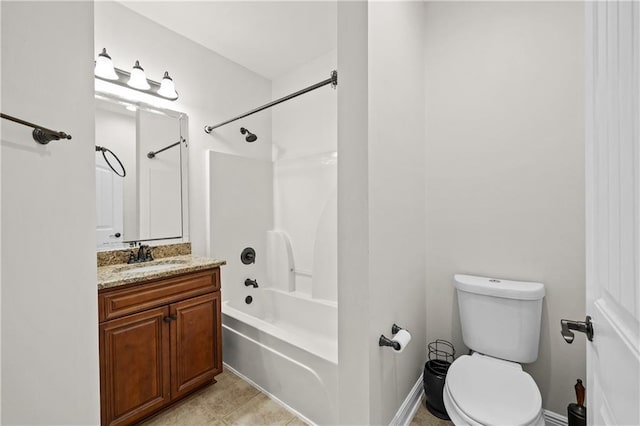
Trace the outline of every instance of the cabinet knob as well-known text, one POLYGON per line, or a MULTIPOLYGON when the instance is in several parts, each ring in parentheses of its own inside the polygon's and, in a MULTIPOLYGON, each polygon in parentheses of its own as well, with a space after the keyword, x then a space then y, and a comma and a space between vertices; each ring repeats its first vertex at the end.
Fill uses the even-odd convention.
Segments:
POLYGON ((173 320, 177 320, 177 315, 173 314, 175 315, 172 315, 164 317, 164 321, 167 322, 167 323, 172 321, 173 320))

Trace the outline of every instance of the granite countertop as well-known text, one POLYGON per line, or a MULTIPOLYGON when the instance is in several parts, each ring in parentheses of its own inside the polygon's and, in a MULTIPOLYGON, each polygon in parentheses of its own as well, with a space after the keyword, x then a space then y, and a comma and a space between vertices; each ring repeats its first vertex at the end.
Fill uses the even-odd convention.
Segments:
POLYGON ((124 263, 98 267, 98 290, 102 290, 139 282, 141 283, 152 279, 165 278, 180 274, 219 267, 226 264, 226 261, 202 257, 194 256, 189 254, 161 258, 153 261, 135 264, 122 264, 124 263))

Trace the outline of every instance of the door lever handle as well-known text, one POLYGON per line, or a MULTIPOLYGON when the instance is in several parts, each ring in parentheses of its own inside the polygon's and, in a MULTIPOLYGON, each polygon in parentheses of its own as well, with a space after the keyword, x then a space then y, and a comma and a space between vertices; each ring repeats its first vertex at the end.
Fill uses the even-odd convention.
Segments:
POLYGON ((561 321, 561 333, 566 342, 570 344, 574 341, 575 335, 571 330, 579 332, 585 333, 589 341, 593 341, 593 337, 594 333, 590 315, 586 317, 585 321, 575 321, 563 319, 561 321))

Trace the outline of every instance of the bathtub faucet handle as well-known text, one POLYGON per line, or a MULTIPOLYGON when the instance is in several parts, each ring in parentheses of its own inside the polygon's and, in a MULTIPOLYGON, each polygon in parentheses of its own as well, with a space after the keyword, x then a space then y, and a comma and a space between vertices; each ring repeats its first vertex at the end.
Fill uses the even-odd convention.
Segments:
POLYGON ((246 287, 251 286, 254 288, 258 288, 258 285, 257 280, 254 280, 247 278, 244 283, 246 287))
POLYGON ((255 251, 252 247, 248 247, 244 249, 243 250, 240 257, 243 264, 247 265, 255 263, 255 259, 256 255, 255 251))

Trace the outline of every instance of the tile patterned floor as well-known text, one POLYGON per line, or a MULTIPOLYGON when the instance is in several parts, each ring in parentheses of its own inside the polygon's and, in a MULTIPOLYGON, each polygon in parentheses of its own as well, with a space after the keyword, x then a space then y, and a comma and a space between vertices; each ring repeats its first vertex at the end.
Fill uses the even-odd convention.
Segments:
POLYGON ((442 420, 434 416, 426 409, 425 405, 424 396, 419 408, 413 419, 410 424, 410 426, 453 426, 453 422, 442 420))
MULTIPOLYGON (((230 371, 226 370, 216 377, 217 383, 201 390, 186 398, 179 403, 144 422, 143 426, 221 426, 244 425, 250 426, 265 425, 274 426, 278 425, 303 426, 307 424, 293 414, 230 371)), ((412 421, 410 426, 449 426, 453 423, 443 421, 431 415, 425 408, 423 403, 412 421)))

